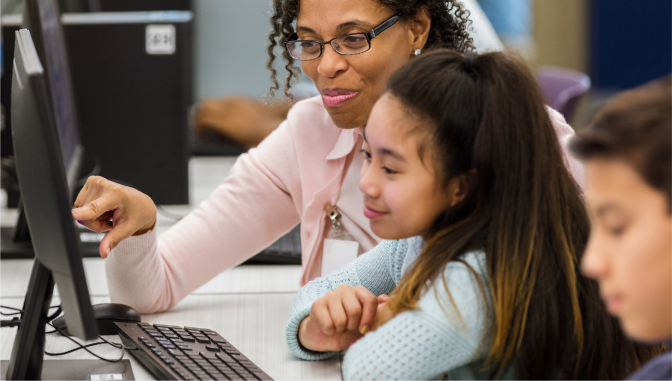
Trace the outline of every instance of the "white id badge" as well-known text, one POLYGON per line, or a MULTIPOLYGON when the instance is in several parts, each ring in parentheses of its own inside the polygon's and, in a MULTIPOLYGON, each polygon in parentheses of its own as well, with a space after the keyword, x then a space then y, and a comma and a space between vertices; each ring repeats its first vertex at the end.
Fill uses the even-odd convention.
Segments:
POLYGON ((359 246, 359 242, 328 238, 324 240, 323 248, 321 276, 324 276, 336 270, 353 261, 357 258, 359 246))

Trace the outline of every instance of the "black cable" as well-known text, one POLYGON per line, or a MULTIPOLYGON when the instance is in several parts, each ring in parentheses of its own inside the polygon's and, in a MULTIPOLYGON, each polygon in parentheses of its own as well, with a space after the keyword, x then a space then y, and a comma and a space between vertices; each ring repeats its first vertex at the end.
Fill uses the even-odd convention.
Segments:
POLYGON ((8 313, 4 313, 0 311, 0 315, 5 316, 11 316, 18 315, 22 313, 22 311, 21 309, 7 306, 0 306, 0 308, 3 308, 13 310, 17 312, 8 313))
MULTIPOLYGON (((21 320, 17 317, 12 318, 14 319, 8 320, 0 320, 0 327, 13 327, 21 325, 21 320)), ((0 312, 0 315, 5 316, 14 316, 22 314, 24 310, 17 308, 8 306, 4 306, 0 305, 0 309, 1 308, 9 309, 17 312, 7 313, 0 312)), ((56 312, 48 317, 48 321, 50 321, 57 317, 62 311, 61 306, 59 305, 57 306, 50 306, 50 309, 57 308, 59 309, 56 312)), ((52 333, 53 331, 47 332, 52 333)))
POLYGON ((85 345, 78 342, 72 338, 64 334, 62 330, 51 323, 48 323, 48 325, 57 330, 60 334, 68 339, 77 345, 78 347, 68 351, 60 353, 52 353, 45 350, 45 354, 52 356, 58 356, 73 352, 79 350, 83 349, 90 354, 99 359, 107 362, 114 363, 119 362, 124 359, 125 352, 125 348, 122 343, 120 344, 111 343, 100 336, 99 336, 104 342, 93 343, 85 345), (103 344, 105 343, 109 344, 116 348, 121 349, 121 356, 117 359, 107 359, 92 352, 87 348, 96 345, 103 344))
POLYGON ((0 321, 0 327, 4 328, 7 327, 13 327, 18 326, 21 324, 21 320, 17 317, 14 318, 10 320, 4 320, 0 321))
MULTIPOLYGON (((47 318, 47 322, 51 322, 52 321, 62 313, 62 310, 61 305, 59 305, 55 307, 57 307, 57 311, 52 314, 47 318)), ((49 309, 54 308, 54 306, 53 306, 49 309)))

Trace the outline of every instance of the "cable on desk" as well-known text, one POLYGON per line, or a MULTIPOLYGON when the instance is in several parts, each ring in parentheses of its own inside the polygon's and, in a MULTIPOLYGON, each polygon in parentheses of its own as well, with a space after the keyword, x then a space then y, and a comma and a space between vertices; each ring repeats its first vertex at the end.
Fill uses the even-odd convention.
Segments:
POLYGON ((0 311, 0 315, 5 316, 12 316, 21 314, 23 310, 18 308, 6 306, 0 306, 0 308, 11 309, 9 310, 13 310, 16 312, 6 313, 0 311))
MULTIPOLYGON (((47 317, 47 324, 55 329, 44 333, 47 334, 57 332, 71 341, 75 343, 78 347, 72 349, 64 352, 56 353, 49 352, 45 350, 45 354, 52 356, 58 356, 68 354, 83 349, 95 357, 105 361, 113 363, 121 361, 124 357, 125 351, 124 345, 110 342, 101 336, 98 337, 103 341, 84 345, 64 334, 62 330, 52 324, 52 321, 62 313, 62 308, 60 304, 56 306, 50 306, 50 309, 56 308, 57 310, 47 317), (106 359, 90 351, 90 350, 87 348, 102 344, 107 344, 122 351, 121 355, 119 359, 106 359)), ((0 327, 13 327, 22 325, 19 317, 14 317, 13 319, 0 321, 0 327)), ((0 313, 5 316, 11 316, 23 313, 23 310, 18 308, 7 306, 0 306, 0 308, 10 309, 16 312, 10 313, 0 313)))
POLYGON ((99 338, 104 341, 84 345, 78 342, 72 338, 64 334, 60 328, 56 327, 50 322, 48 324, 53 328, 58 331, 61 336, 65 337, 77 345, 78 347, 68 351, 59 353, 55 353, 49 352, 45 350, 45 354, 51 356, 58 356, 63 355, 77 351, 83 349, 90 354, 99 359, 107 362, 114 363, 122 361, 124 357, 125 353, 125 348, 122 343, 120 344, 112 343, 101 337, 100 335, 99 338), (88 348, 100 344, 108 344, 118 349, 121 349, 121 356, 117 359, 108 359, 98 355, 89 350, 88 348))
MULTIPOLYGON (((17 317, 12 318, 14 319, 8 320, 0 320, 0 327, 11 327, 20 326, 21 320, 17 317)), ((22 314, 24 310, 17 308, 8 306, 4 306, 0 305, 0 308, 10 309, 16 312, 4 313, 0 311, 0 315, 5 316, 13 316, 22 314)), ((58 310, 47 318, 48 323, 58 316, 62 311, 61 306, 57 305, 58 306, 50 306, 50 309, 56 308, 58 310)), ((50 333, 54 331, 52 331, 45 333, 50 333)))

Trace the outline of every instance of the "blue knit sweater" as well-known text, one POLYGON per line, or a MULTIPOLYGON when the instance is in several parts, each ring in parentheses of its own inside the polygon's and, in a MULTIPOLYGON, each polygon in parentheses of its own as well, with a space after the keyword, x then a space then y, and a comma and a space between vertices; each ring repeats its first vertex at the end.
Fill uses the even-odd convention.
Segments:
MULTIPOLYGON (((441 277, 433 282, 418 302, 419 310, 402 312, 375 331, 367 334, 348 349, 343 362, 343 379, 426 379, 447 376, 451 379, 483 379, 489 376, 483 365, 491 344, 488 333, 492 323, 492 300, 489 294, 484 252, 470 252, 461 257, 473 270, 459 262, 452 262, 447 265, 444 272, 445 280, 453 300, 452 304, 441 277), (483 295, 478 283, 478 277, 482 283, 487 300, 483 295)), ((302 320, 309 315, 313 302, 340 285, 363 286, 376 295, 389 294, 400 281, 402 276, 418 256, 425 243, 419 236, 403 240, 382 242, 372 250, 335 272, 311 281, 298 292, 293 304, 287 329, 287 339, 289 346, 295 355, 305 360, 320 360, 335 356, 336 352, 319 353, 306 350, 298 342, 298 329, 302 320)), ((507 371, 504 377, 511 378, 513 372, 507 371)))

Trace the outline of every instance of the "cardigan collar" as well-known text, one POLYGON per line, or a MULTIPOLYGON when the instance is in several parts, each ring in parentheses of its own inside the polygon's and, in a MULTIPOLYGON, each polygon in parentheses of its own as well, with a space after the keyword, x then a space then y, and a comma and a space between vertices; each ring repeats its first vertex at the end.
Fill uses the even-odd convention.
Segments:
POLYGON ((362 136, 363 126, 358 128, 346 129, 341 129, 339 136, 334 147, 330 153, 326 156, 326 160, 334 160, 342 158, 348 155, 353 149, 358 141, 362 136))

